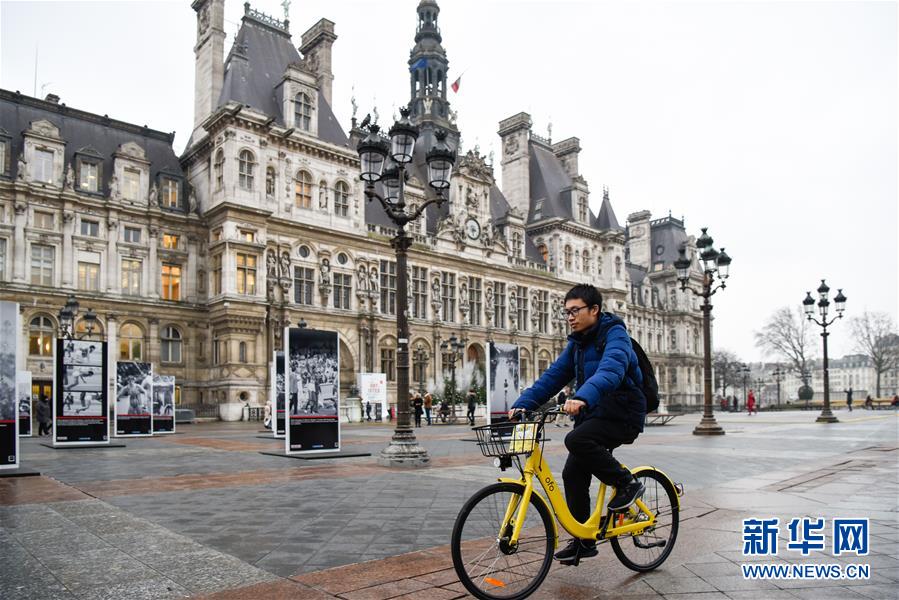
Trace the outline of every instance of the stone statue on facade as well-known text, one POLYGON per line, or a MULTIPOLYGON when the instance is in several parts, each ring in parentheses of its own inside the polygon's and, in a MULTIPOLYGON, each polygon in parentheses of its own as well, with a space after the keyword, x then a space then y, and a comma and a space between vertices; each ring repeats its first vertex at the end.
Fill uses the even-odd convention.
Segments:
POLYGON ((25 160, 23 155, 20 155, 18 159, 17 168, 17 179, 22 181, 26 180, 28 173, 27 163, 25 160))
POLYGON ((109 197, 114 200, 118 200, 120 196, 118 182, 116 175, 113 173, 110 178, 108 186, 109 190, 109 197))
POLYGON ((289 288, 291 277, 291 260, 289 252, 285 251, 280 255, 279 266, 279 274, 282 282, 286 281, 289 288))
POLYGON ((68 190, 73 190, 74 188, 75 177, 73 165, 69 164, 67 168, 64 180, 64 188, 68 190))
POLYGON ((536 293, 531 296, 530 303, 530 308, 531 312, 530 317, 533 331, 537 331, 539 327, 540 320, 540 316, 538 312, 538 296, 536 293))
POLYGON ((435 277, 432 281, 431 286, 431 305, 433 314, 436 320, 439 318, 443 305, 441 298, 441 287, 439 278, 435 277))
POLYGON ((322 258, 320 266, 320 279, 319 284, 322 295, 327 296, 330 292, 331 286, 330 263, 328 258, 322 258))
POLYGON ((510 325, 512 330, 516 330, 518 321, 518 300, 516 294, 513 293, 509 295, 508 305, 509 309, 509 319, 510 325))
POLYGON ((368 277, 367 270, 365 265, 359 265, 357 272, 357 277, 356 294, 360 299, 364 297, 368 289, 368 277))
POLYGON ((492 286, 487 286, 485 290, 485 312, 487 324, 492 326, 495 314, 495 298, 493 288, 492 286))
POLYGON ((463 322, 467 322, 467 318, 470 310, 470 306, 469 291, 467 282, 463 281, 460 286, 459 312, 462 316, 463 322))
POLYGON ((188 195, 188 209, 190 213, 198 213, 198 203, 195 191, 192 187, 188 195))
POLYGON ((149 205, 152 207, 159 207, 158 198, 158 191, 157 187, 154 182, 150 189, 149 196, 149 205))

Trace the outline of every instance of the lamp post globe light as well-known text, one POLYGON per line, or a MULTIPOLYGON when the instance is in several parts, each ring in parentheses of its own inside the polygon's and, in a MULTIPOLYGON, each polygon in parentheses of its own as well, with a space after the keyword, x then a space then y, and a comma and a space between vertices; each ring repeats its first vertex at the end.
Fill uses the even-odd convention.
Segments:
POLYGON ((456 362, 461 359, 468 340, 464 338, 460 339, 452 334, 448 339, 440 344, 441 351, 443 352, 446 359, 450 362, 452 387, 453 391, 451 402, 452 410, 450 419, 454 423, 456 419, 456 407, 458 394, 456 376, 456 362))
POLYGON ((751 374, 751 369, 747 364, 743 364, 739 370, 739 372, 742 376, 743 392, 743 398, 744 408, 747 404, 747 382, 750 378, 751 374))
POLYGON ((823 350, 823 369, 824 403, 822 411, 815 422, 828 423, 838 423, 837 417, 830 410, 828 358, 827 339, 829 334, 826 328, 838 319, 842 318, 847 298, 843 294, 840 288, 834 299, 834 303, 837 314, 832 319, 828 320, 828 310, 830 303, 828 296, 830 289, 823 278, 817 290, 819 297, 817 304, 820 320, 814 317, 814 309, 816 302, 809 291, 803 302, 804 312, 808 319, 822 328, 823 350))
POLYGON ((375 123, 368 127, 368 135, 356 146, 360 157, 361 178, 365 183, 365 195, 368 201, 377 200, 398 231, 391 241, 396 253, 397 281, 396 297, 397 317, 397 418, 395 431, 388 446, 381 451, 377 462, 387 466, 424 466, 430 461, 427 451, 417 443, 410 419, 409 386, 409 351, 407 252, 413 241, 406 231, 407 224, 418 219, 427 207, 436 203, 439 207, 446 199, 443 193, 449 188, 450 179, 456 158, 455 152, 446 143, 446 132, 440 129, 435 132, 435 141, 426 153, 429 184, 437 194, 411 210, 407 209, 404 196, 407 166, 412 162, 419 129, 409 121, 410 109, 404 106, 400 111, 401 117, 388 131, 389 140, 384 138, 375 123), (378 194, 376 183, 381 183, 383 194, 378 194))
POLYGON ((725 433, 715 419, 712 404, 712 379, 710 318, 712 306, 709 300, 718 290, 726 288, 726 280, 729 276, 729 267, 732 260, 725 252, 723 247, 719 253, 713 246, 713 240, 707 233, 707 228, 701 228, 702 233, 697 242, 703 278, 702 289, 698 290, 688 285, 692 260, 686 257, 686 249, 682 246, 679 251, 681 255, 674 263, 682 290, 688 289, 694 294, 702 297, 704 356, 704 410, 702 419, 693 431, 694 435, 721 435, 725 433), (716 274, 719 282, 715 285, 716 274))

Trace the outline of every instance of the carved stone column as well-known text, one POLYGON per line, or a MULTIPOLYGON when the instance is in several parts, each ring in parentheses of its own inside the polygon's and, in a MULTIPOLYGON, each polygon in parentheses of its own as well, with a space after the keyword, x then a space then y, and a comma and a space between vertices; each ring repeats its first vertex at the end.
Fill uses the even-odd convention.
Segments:
POLYGON ((152 225, 149 229, 149 262, 147 270, 148 277, 147 284, 148 295, 152 299, 157 299, 160 297, 159 292, 161 269, 158 257, 158 241, 159 229, 152 225))
POLYGON ((185 300, 189 302, 197 302, 197 274, 198 254, 199 250, 198 246, 199 238, 193 234, 187 234, 187 244, 188 256, 184 280, 186 284, 185 287, 185 300))
POLYGON ((73 287, 73 279, 75 271, 75 259, 73 250, 74 212, 65 210, 63 212, 63 243, 62 254, 60 263, 61 269, 61 282, 63 287, 73 287))
POLYGON ((13 254, 14 258, 13 271, 13 282, 22 283, 26 281, 26 275, 27 253, 25 239, 25 228, 27 220, 27 204, 23 201, 16 201, 14 206, 15 214, 15 220, 14 247, 13 254))
POLYGON ((106 290, 112 293, 120 293, 121 280, 117 277, 119 259, 116 249, 119 223, 116 217, 109 215, 107 222, 107 244, 106 259, 107 265, 106 290))

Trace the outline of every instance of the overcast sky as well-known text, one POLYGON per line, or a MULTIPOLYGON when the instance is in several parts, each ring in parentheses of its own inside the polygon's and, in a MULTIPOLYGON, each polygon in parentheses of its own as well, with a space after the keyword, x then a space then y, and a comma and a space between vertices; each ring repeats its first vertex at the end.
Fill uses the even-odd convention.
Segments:
MULTIPOLYGON (((580 167, 592 190, 591 205, 596 212, 607 184, 619 223, 636 210, 649 209, 654 217, 683 216, 690 235, 704 226, 733 259, 728 287, 714 296, 715 347, 730 348, 749 361, 764 358, 753 342, 753 332, 778 307, 797 304, 826 277, 830 286, 847 294, 847 318, 871 309, 897 317, 897 12, 896 2, 548 2, 443 0, 439 22, 450 64, 449 82, 464 72, 458 94, 450 94, 465 144, 499 156, 498 121, 524 110, 533 116, 534 132, 558 140, 576 135, 581 141, 580 167)), ((55 92, 67 105, 176 134, 176 152, 182 151, 192 126, 195 17, 188 0, 172 2, 0 2, 0 87, 40 96, 55 92)), ((376 102, 383 121, 409 98, 407 60, 413 43, 417 1, 294 0, 289 13, 294 40, 322 16, 336 22, 334 111, 348 130, 353 92, 362 117, 376 102)), ((845 318, 831 329, 830 354, 837 357, 854 349, 845 318)), ((243 2, 226 0, 227 52, 243 12, 243 2)), ((256 0, 253 7, 282 19, 285 10, 277 0, 256 0)))

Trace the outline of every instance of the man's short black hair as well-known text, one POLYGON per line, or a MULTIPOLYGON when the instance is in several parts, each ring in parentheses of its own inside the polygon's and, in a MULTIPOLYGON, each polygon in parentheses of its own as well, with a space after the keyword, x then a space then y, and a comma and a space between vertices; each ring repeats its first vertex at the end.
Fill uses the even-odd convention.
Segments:
POLYGON ((597 305, 602 311, 602 296, 598 289, 593 284, 582 283, 575 286, 568 291, 564 299, 564 304, 570 300, 577 299, 584 301, 587 307, 597 305))

